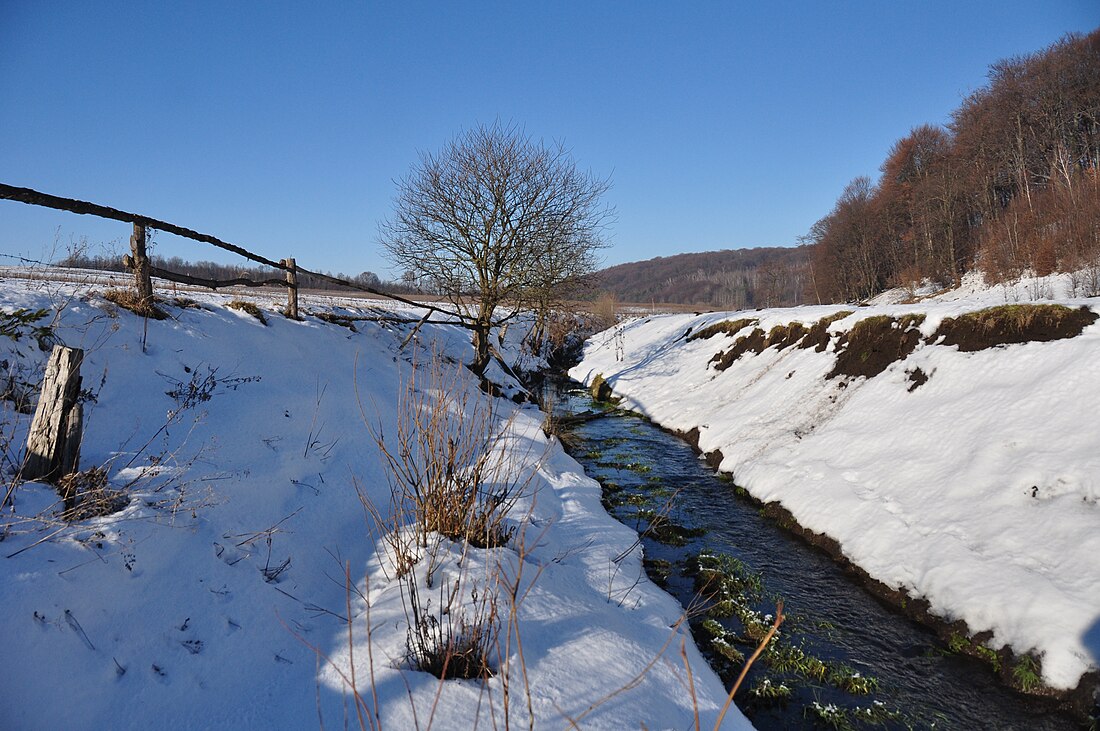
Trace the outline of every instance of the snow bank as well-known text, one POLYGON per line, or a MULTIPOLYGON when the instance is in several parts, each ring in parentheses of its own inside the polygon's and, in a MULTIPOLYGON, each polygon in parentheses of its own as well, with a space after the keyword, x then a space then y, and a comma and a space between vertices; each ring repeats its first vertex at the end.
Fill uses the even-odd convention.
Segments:
MULTIPOLYGON (((409 668, 405 658, 407 615, 399 584, 384 560, 384 540, 370 529, 356 487, 379 506, 389 506, 388 482, 365 419, 392 433, 404 378, 435 349, 454 360, 471 357, 465 332, 428 325, 410 346, 398 349, 411 326, 356 320, 354 330, 309 316, 297 323, 277 315, 275 297, 265 303, 268 325, 225 306, 227 297, 189 294, 201 308, 166 305, 171 319, 147 322, 106 302, 93 289, 73 283, 0 282, 0 310, 49 308, 60 341, 87 350, 82 372, 87 399, 82 467, 106 465, 112 486, 133 498, 123 512, 70 525, 57 521, 52 487, 18 483, 0 524, 0 631, 4 638, 0 728, 304 728, 361 723, 347 683, 354 665, 357 692, 385 728, 501 726, 505 680, 443 682, 409 668)), ((539 727, 565 727, 571 717, 583 728, 685 728, 694 715, 683 662, 690 662, 703 723, 713 724, 725 691, 678 622, 683 609, 643 577, 635 535, 600 508, 598 486, 541 430, 542 414, 498 398, 502 418, 512 413, 507 457, 533 477, 510 519, 522 528, 523 548, 443 550, 434 568, 438 589, 465 572, 475 577, 498 565, 525 590, 515 633, 500 662, 508 671, 510 724, 527 727, 529 707, 539 727), (611 561, 626 550, 628 554, 616 572, 611 561)), ((35 383, 47 356, 30 336, 0 339, 0 359, 14 381, 35 383)), ((3 443, 10 460, 23 448, 30 417, 3 401, 3 443)), ((359 316, 374 313, 363 300, 304 298, 303 309, 359 316)), ((750 727, 734 708, 725 721, 728 728, 750 727)), ((475 391, 474 380, 461 370, 460 388, 475 391)))
MULTIPOLYGON (((1095 427, 1100 394, 1100 321, 1071 339, 1010 345, 974 352, 922 341, 910 355, 873 378, 825 379, 836 361, 834 336, 825 352, 796 348, 749 351, 721 373, 707 361, 736 342, 732 334, 689 340, 686 333, 723 320, 758 317, 762 330, 796 321, 809 325, 841 308, 805 307, 744 313, 659 316, 625 322, 618 333, 606 332, 591 339, 573 376, 586 381, 601 373, 626 404, 667 427, 685 431, 698 427, 701 450, 722 452, 721 467, 760 501, 780 501, 803 526, 838 539, 844 554, 878 580, 928 600, 934 612, 950 620, 963 619, 973 632, 992 631, 991 645, 1040 655, 1045 682, 1056 688, 1072 688, 1100 659, 1100 432, 1095 427), (919 387, 911 377, 918 368, 930 378, 919 387)), ((829 326, 833 332, 849 331, 857 321, 876 315, 926 314, 921 333, 930 336, 944 319, 1004 301, 1003 291, 977 288, 971 298, 955 292, 914 304, 865 306, 829 326)), ((1063 300, 1068 305, 1097 307, 1092 300, 1063 300)))

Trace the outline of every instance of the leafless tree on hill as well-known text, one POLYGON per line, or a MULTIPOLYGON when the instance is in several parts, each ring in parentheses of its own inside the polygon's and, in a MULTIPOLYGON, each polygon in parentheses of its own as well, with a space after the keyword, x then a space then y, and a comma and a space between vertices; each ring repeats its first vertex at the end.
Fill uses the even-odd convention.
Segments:
POLYGON ((595 252, 605 245, 603 234, 613 212, 600 201, 610 182, 579 171, 568 152, 559 144, 535 143, 519 129, 498 124, 477 126, 456 136, 436 154, 426 153, 399 184, 392 217, 380 226, 381 243, 394 267, 411 272, 450 301, 462 325, 472 331, 475 359, 472 368, 480 374, 490 361, 490 329, 508 323, 526 308, 544 306, 595 268, 595 252))

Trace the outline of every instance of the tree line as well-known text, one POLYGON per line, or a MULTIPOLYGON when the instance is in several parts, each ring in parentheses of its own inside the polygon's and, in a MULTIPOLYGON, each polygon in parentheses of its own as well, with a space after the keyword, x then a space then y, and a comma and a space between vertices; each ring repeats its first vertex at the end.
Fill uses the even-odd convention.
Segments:
MULTIPOLYGON (((149 257, 153 265, 162 269, 203 279, 222 280, 237 278, 246 278, 258 281, 283 278, 284 272, 260 266, 249 266, 225 264, 203 260, 192 262, 177 256, 164 257, 153 255, 149 257)), ((121 272, 130 271, 124 266, 122 254, 112 253, 91 254, 79 248, 68 253, 57 265, 65 267, 121 272)), ((418 283, 407 275, 399 281, 386 281, 373 272, 367 271, 353 275, 325 271, 326 275, 358 284, 399 294, 415 294, 424 293, 418 283)), ((354 291, 349 288, 302 273, 298 275, 298 286, 303 289, 331 291, 354 291)))
POLYGON ((894 144, 881 166, 878 182, 859 176, 844 189, 831 212, 815 224, 806 238, 814 245, 811 261, 812 299, 821 302, 862 300, 893 286, 911 286, 926 279, 943 284, 957 284, 964 273, 977 268, 993 283, 1015 278, 1028 271, 1042 277, 1052 272, 1100 268, 1100 33, 1099 29, 1087 35, 1069 34, 1043 51, 999 61, 990 67, 988 84, 969 95, 953 113, 947 126, 920 125, 894 144))
POLYGON ((809 279, 810 246, 793 247, 766 247, 681 254, 622 264, 604 269, 597 275, 597 286, 623 302, 642 303, 653 302, 705 306, 717 309, 751 309, 759 307, 793 306, 805 302, 809 279))

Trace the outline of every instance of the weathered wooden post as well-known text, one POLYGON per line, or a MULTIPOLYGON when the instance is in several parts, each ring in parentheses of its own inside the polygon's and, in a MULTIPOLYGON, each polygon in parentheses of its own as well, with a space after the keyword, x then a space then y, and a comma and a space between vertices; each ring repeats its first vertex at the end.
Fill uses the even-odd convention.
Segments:
POLYGON ((287 267, 286 272, 286 278, 288 293, 287 317, 297 320, 299 320, 296 263, 294 258, 285 258, 282 263, 287 267))
POLYGON ((27 450, 21 475, 24 480, 44 479, 55 481, 78 470, 82 426, 82 406, 77 400, 80 391, 81 379, 79 372, 84 350, 55 345, 48 361, 39 399, 28 437, 27 450))
POLYGON ((134 223, 131 244, 132 261, 130 263, 134 272, 136 290, 139 306, 146 310, 153 306, 153 294, 150 269, 150 262, 146 252, 147 234, 146 227, 142 224, 134 223))

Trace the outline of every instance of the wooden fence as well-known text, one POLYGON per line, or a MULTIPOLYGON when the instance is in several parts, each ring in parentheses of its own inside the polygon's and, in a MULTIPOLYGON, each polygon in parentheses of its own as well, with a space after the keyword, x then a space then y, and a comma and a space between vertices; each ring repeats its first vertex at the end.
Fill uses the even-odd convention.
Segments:
POLYGON ((160 220, 93 203, 51 195, 30 189, 0 183, 0 200, 11 200, 33 205, 130 223, 133 227, 130 253, 124 257, 124 264, 135 275, 135 290, 140 301, 147 304, 152 302, 152 277, 212 289, 233 286, 259 287, 264 286, 286 287, 288 294, 287 316, 298 320, 298 275, 302 274, 355 290, 361 291, 427 310, 424 321, 434 312, 453 317, 453 313, 430 304, 417 302, 401 296, 337 277, 299 267, 293 257, 275 261, 209 235, 160 220), (245 278, 213 280, 173 272, 152 266, 146 251, 149 229, 155 229, 207 244, 236 254, 251 261, 285 272, 285 279, 252 280, 245 278))

